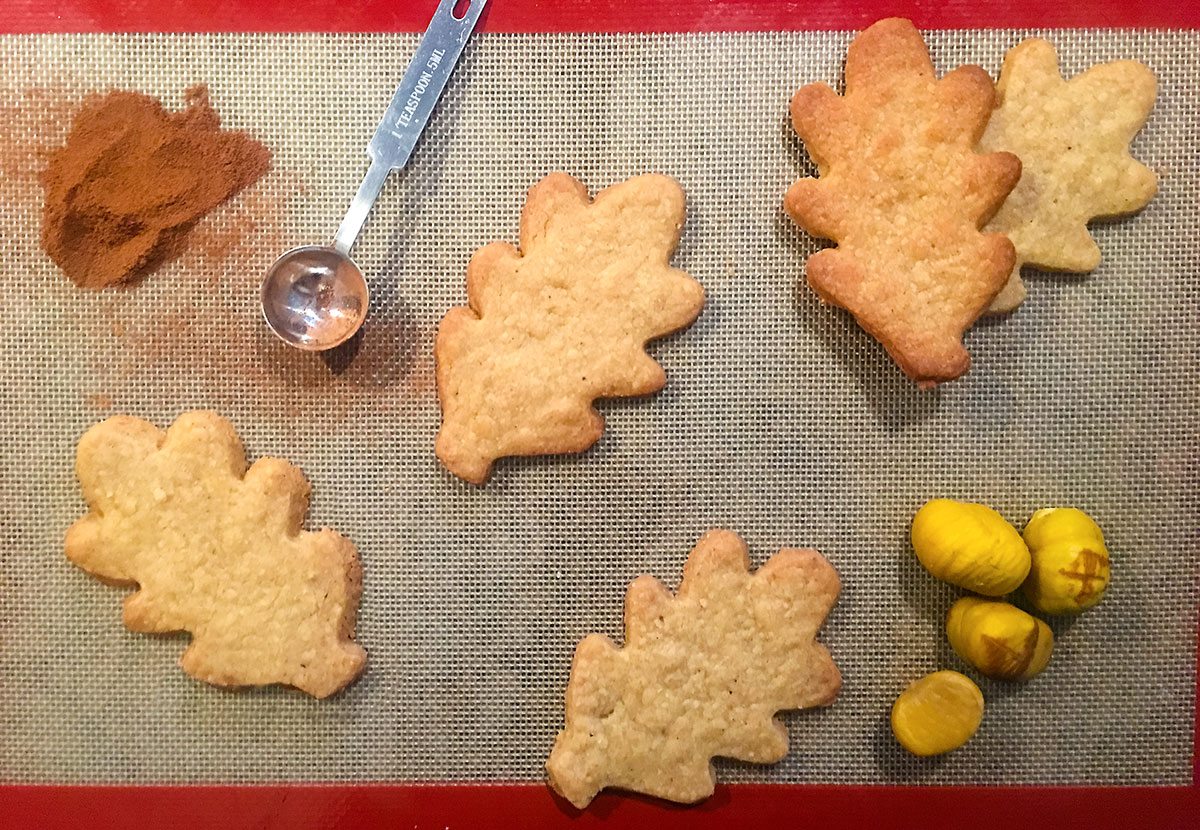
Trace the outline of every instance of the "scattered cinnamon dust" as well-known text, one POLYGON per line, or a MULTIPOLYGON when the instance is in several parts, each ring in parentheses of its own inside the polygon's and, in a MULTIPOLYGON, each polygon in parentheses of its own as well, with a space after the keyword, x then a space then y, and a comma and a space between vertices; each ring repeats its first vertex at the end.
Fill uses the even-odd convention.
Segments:
POLYGON ((62 84, 49 84, 16 91, 7 87, 0 89, 0 99, 14 103, 0 104, 0 192, 35 184, 40 170, 44 168, 54 146, 61 143, 77 105, 72 102, 67 88, 62 84))
POLYGON ((55 152, 40 177, 45 193, 41 241, 47 253, 78 286, 97 289, 139 278, 182 252, 191 229, 200 218, 264 175, 270 164, 270 152, 245 132, 220 130, 220 120, 209 101, 205 85, 186 90, 184 111, 169 114, 155 98, 123 90, 88 97, 75 119, 65 145, 55 152))

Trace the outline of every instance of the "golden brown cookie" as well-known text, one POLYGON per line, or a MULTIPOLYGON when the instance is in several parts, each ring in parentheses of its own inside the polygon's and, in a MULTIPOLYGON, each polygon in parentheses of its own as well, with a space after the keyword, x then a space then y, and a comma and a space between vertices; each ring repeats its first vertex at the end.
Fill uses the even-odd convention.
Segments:
POLYGON ((1001 234, 979 232, 1018 180, 1021 163, 1010 153, 977 154, 974 149, 991 113, 995 94, 990 77, 979 66, 961 66, 938 81, 921 35, 908 20, 887 18, 858 35, 849 47, 846 64, 846 95, 841 97, 825 84, 812 84, 798 91, 790 104, 793 124, 817 166, 820 178, 799 180, 785 197, 785 209, 797 224, 815 236, 834 240, 838 245, 812 255, 807 262, 807 281, 822 300, 849 310, 864 329, 881 342, 906 374, 925 387, 956 378, 968 370, 970 360, 961 339, 1003 286, 1014 263, 1013 245, 1001 234))
POLYGON ((78 444, 76 468, 90 512, 71 527, 66 536, 66 555, 76 565, 107 582, 139 587, 124 603, 124 623, 130 630, 149 633, 192 632, 192 641, 179 662, 188 675, 219 686, 291 685, 318 698, 333 694, 355 679, 365 666, 365 651, 352 641, 361 587, 361 570, 354 544, 332 530, 302 531, 310 488, 299 468, 279 459, 261 458, 248 469, 242 445, 229 422, 209 411, 181 415, 165 433, 146 421, 128 416, 111 417, 87 431, 78 444))
POLYGON ((815 638, 840 589, 837 573, 816 550, 781 550, 752 576, 746 545, 735 533, 714 529, 702 537, 685 564, 682 583, 674 596, 656 579, 644 575, 630 584, 625 601, 625 646, 619 649, 605 636, 590 634, 577 647, 566 694, 566 726, 557 738, 546 767, 552 788, 581 809, 602 789, 616 787, 679 802, 696 802, 711 795, 716 784, 711 758, 721 756, 768 764, 784 758, 788 749, 787 728, 774 716, 781 710, 827 705, 840 691, 840 675, 825 647, 815 638))
POLYGON ((705 294, 697 281, 668 264, 678 242, 685 216, 684 193, 675 181, 662 175, 642 175, 605 189, 590 201, 585 185, 559 172, 546 177, 530 190, 521 220, 520 251, 505 243, 493 243, 475 252, 467 272, 468 307, 453 307, 441 322, 436 341, 437 384, 443 419, 436 443, 437 456, 452 473, 475 484, 487 481, 494 460, 509 456, 582 452, 602 435, 604 420, 591 404, 599 398, 648 394, 665 385, 665 371, 644 351, 647 342, 687 326, 700 314, 705 294))
POLYGON ((1017 259, 1007 284, 988 309, 993 312, 1013 311, 1027 296, 1019 271, 1024 263, 1046 270, 1081 273, 1093 270, 1100 262, 1100 251, 1086 228, 1091 219, 1130 215, 1148 204, 1158 190, 1155 172, 1132 158, 1128 146, 1147 121, 1156 97, 1156 77, 1145 65, 1134 61, 1117 61, 1095 66, 1067 81, 1060 75, 1056 50, 1048 41, 1034 38, 1023 41, 1007 53, 998 85, 998 103, 979 145, 981 151, 1010 151, 1022 161, 1022 178, 986 229, 1007 235, 1015 246, 1017 259))

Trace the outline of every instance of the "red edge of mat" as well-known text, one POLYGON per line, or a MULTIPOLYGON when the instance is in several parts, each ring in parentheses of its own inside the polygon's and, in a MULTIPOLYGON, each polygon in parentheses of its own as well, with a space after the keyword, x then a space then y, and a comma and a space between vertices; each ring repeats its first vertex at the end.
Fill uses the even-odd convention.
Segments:
MULTIPOLYGON (((1195 828, 1200 804, 1200 719, 1194 719, 1193 786, 1120 788, 729 785, 701 805, 683 808, 643 798, 603 794, 582 814, 536 784, 181 786, 44 786, 0 785, 0 828, 170 828, 241 827, 325 830, 336 827, 438 828, 592 826, 600 822, 636 826, 653 822, 656 830, 726 828, 740 821, 818 824, 873 828, 948 827, 1007 830, 1013 827, 1195 828)), ((770 0, 574 0, 491 0, 482 29, 494 32, 669 32, 858 29, 883 16, 908 16, 923 28, 1013 27, 1200 28, 1200 4, 1177 0, 1095 0, 1073 3, 1020 0, 858 2, 770 0)), ((2 0, 1 33, 138 32, 423 31, 435 0, 339 3, 322 0, 64 0, 2 0)))
POLYGON ((713 797, 697 806, 677 806, 639 797, 602 794, 584 811, 576 810, 538 784, 464 785, 283 786, 259 787, 9 787, 0 803, 0 826, 8 830, 102 827, 111 830, 169 827, 173 830, 210 827, 297 830, 326 830, 330 828, 469 828, 492 827, 525 828, 613 826, 699 830, 751 826, 816 826, 888 828, 971 828, 975 830, 1038 828, 1105 830, 1109 828, 1194 828, 1200 811, 1200 790, 1193 787, 1080 788, 884 787, 860 786, 722 785, 713 797))
MULTIPOLYGON (((668 32, 860 29, 882 16, 906 16, 923 28, 1032 27, 1200 28, 1200 5, 1192 0, 1087 0, 1078 3, 1055 0, 894 0, 642 0, 490 0, 482 28, 494 32, 668 32)), ((353 3, 324 0, 155 0, 1 0, 0 32, 142 32, 423 31, 437 0, 362 0, 353 3)))

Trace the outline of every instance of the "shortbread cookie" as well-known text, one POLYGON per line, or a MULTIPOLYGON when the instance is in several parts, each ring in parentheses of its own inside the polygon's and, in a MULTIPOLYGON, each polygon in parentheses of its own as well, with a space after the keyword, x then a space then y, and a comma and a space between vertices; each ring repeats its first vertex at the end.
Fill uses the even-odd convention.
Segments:
POLYGON ((301 471, 283 460, 262 457, 248 469, 242 444, 228 421, 208 411, 181 415, 165 433, 146 421, 126 416, 111 417, 87 431, 78 444, 77 471, 90 512, 71 527, 66 537, 66 555, 74 564, 108 582, 139 587, 124 603, 124 623, 132 631, 160 633, 189 631, 193 639, 179 662, 186 673, 219 686, 291 685, 318 698, 333 694, 358 677, 365 663, 365 651, 352 641, 361 587, 361 570, 354 544, 332 530, 302 531, 310 488, 301 471))
POLYGON ((496 242, 475 252, 467 272, 468 307, 453 307, 440 324, 436 342, 437 384, 444 419, 435 444, 438 457, 452 473, 472 483, 484 483, 495 460, 507 456, 580 452, 601 437, 605 421, 591 405, 598 398, 648 394, 664 387, 666 373, 645 351, 646 343, 689 325, 700 314, 705 294, 697 281, 668 264, 678 242, 685 216, 684 193, 675 181, 659 174, 638 176, 600 192, 592 202, 582 183, 562 173, 549 175, 530 190, 521 220, 520 249, 496 242))
POLYGON ((1022 160, 1021 180, 986 229, 1007 235, 1016 248, 1016 264, 1003 291, 991 304, 990 312, 1005 312, 1016 308, 1027 295, 1019 273, 1024 263, 1046 270, 1083 273, 1096 269, 1102 254, 1086 228, 1090 220, 1132 214, 1148 204, 1158 190, 1155 172, 1132 158, 1128 146, 1146 122, 1156 98, 1156 78, 1142 63, 1126 60, 1097 65, 1067 81, 1060 75, 1055 47, 1043 39, 1027 39, 1008 52, 998 84, 998 103, 979 145, 980 151, 1011 151, 1022 160))
POLYGON ((712 795, 716 780, 710 758, 720 756, 760 763, 778 762, 788 751, 787 728, 774 716, 778 711, 827 705, 840 691, 840 675, 827 650, 814 639, 839 592, 838 575, 823 557, 813 550, 782 550, 751 576, 745 543, 732 532, 717 530, 705 534, 688 558, 679 590, 675 596, 653 577, 641 576, 629 586, 625 603, 625 647, 619 649, 605 636, 589 635, 577 647, 566 694, 566 726, 557 738, 546 768, 553 788, 581 809, 604 787, 616 787, 688 804, 712 795))
POLYGON ((938 81, 921 35, 908 20, 887 18, 858 35, 847 51, 845 97, 823 84, 806 85, 791 100, 791 121, 819 169, 820 178, 799 180, 786 195, 785 207, 796 223, 815 236, 834 240, 839 245, 814 254, 807 261, 807 281, 822 300, 849 310, 864 329, 879 340, 907 375, 925 387, 956 378, 968 370, 970 360, 961 338, 1005 284, 1014 262, 1013 245, 1001 234, 980 232, 1019 178, 1020 162, 1010 153, 977 154, 974 150, 992 110, 995 93, 990 77, 979 66, 961 66, 938 81))

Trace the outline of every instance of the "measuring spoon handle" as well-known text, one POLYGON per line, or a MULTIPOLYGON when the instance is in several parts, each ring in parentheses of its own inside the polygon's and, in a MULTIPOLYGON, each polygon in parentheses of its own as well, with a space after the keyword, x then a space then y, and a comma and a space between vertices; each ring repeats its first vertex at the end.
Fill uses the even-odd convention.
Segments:
POLYGON ((388 107, 368 147, 368 153, 374 163, 386 164, 392 170, 405 166, 445 87, 488 0, 470 0, 463 17, 459 20, 453 16, 454 7, 463 0, 441 0, 413 58, 388 107))
POLYGON ((335 237, 335 247, 344 253, 349 253, 390 171, 406 165, 421 134, 427 124, 456 64, 464 49, 488 0, 441 0, 411 62, 367 148, 371 165, 335 237), (455 6, 467 5, 462 18, 454 17, 455 6))

